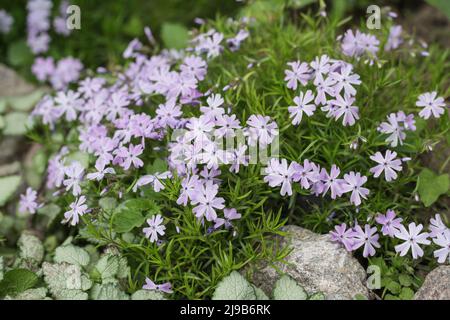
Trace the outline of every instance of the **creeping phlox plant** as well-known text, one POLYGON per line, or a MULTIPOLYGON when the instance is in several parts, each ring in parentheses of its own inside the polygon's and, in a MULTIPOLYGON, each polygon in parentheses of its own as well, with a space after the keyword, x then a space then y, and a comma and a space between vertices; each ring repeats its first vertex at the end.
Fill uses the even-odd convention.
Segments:
POLYGON ((402 44, 405 36, 397 26, 386 26, 376 34, 348 31, 336 38, 337 23, 320 16, 314 19, 305 15, 299 25, 292 24, 280 14, 268 20, 217 20, 194 30, 190 46, 184 50, 152 52, 152 47, 135 38, 125 51, 126 65, 97 75, 86 69, 86 77, 76 85, 44 97, 32 114, 42 122, 30 135, 53 152, 48 162, 46 186, 41 198, 30 188, 21 200, 21 210, 35 213, 43 203, 54 203, 67 208, 62 222, 79 228, 80 236, 94 243, 118 247, 130 264, 129 291, 141 288, 192 298, 211 296, 217 283, 232 271, 258 259, 280 260, 288 253, 286 249, 275 250, 274 234, 283 234, 279 228, 288 221, 322 232, 332 231, 329 239, 340 243, 351 252, 363 247, 363 257, 399 252, 401 257, 410 253, 414 260, 425 255, 420 245, 429 245, 440 263, 448 260, 450 233, 438 214, 431 223, 431 233, 422 232, 423 226, 416 221, 422 207, 417 200, 417 178, 422 167, 419 155, 441 140, 448 130, 444 99, 445 56, 433 50, 421 56, 409 53, 424 49, 402 44))

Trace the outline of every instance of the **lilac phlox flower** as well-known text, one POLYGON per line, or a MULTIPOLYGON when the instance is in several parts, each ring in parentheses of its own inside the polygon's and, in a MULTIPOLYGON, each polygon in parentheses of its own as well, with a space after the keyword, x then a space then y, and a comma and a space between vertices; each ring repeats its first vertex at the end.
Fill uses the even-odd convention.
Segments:
POLYGON ((420 233, 423 228, 422 224, 417 225, 413 222, 411 222, 408 227, 408 231, 402 224, 399 231, 395 233, 395 237, 404 241, 403 243, 395 246, 395 251, 401 255, 399 256, 405 256, 411 248, 413 259, 417 259, 418 257, 422 257, 424 253, 422 249, 418 244, 429 245, 432 241, 428 240, 429 234, 425 232, 424 233, 420 233))
POLYGON ((154 290, 164 292, 169 294, 173 292, 171 288, 172 288, 172 284, 171 286, 170 282, 163 283, 158 285, 156 284, 148 278, 145 279, 146 283, 142 288, 146 290, 154 290))
POLYGON ((344 95, 344 97, 337 95, 335 100, 330 101, 336 108, 333 113, 336 120, 343 116, 342 123, 345 126, 349 125, 350 126, 354 125, 359 118, 359 108, 353 105, 355 98, 348 95, 344 95))
POLYGON ((53 88, 57 90, 62 90, 66 88, 71 83, 79 79, 81 72, 83 68, 83 64, 77 59, 71 57, 67 57, 58 61, 56 68, 53 74, 51 75, 49 80, 53 88))
POLYGON ((33 53, 36 54, 42 53, 47 51, 49 46, 50 38, 48 34, 48 30, 50 29, 50 20, 51 10, 53 3, 49 0, 30 0, 27 4, 27 43, 33 53))
POLYGON ((152 185, 154 191, 156 192, 160 192, 160 191, 165 189, 165 187, 160 180, 164 180, 172 177, 171 171, 167 171, 162 173, 157 172, 153 174, 149 175, 145 175, 139 178, 136 182, 132 189, 134 193, 135 192, 136 192, 138 188, 139 188, 146 185, 152 185))
POLYGON ((222 52, 223 48, 221 44, 224 37, 224 35, 212 29, 207 32, 198 36, 193 39, 193 43, 196 43, 195 50, 198 53, 206 53, 208 59, 216 57, 222 52))
POLYGON ((361 81, 359 75, 353 72, 353 67, 351 64, 347 64, 341 67, 340 72, 330 72, 330 76, 336 83, 334 87, 335 94, 340 94, 342 89, 344 89, 344 95, 355 96, 357 92, 353 85, 360 85, 361 81))
POLYGON ((364 245, 363 256, 365 257, 374 256, 376 252, 375 248, 380 248, 381 246, 378 241, 379 237, 377 233, 377 227, 372 227, 367 224, 364 226, 364 230, 357 224, 353 229, 353 239, 354 243, 353 246, 353 250, 357 249, 364 245))
POLYGON ((385 156, 382 155, 381 152, 377 152, 369 158, 379 164, 371 168, 369 172, 373 173, 375 178, 379 177, 384 171, 385 176, 385 180, 389 182, 397 178, 397 171, 402 171, 402 161, 396 158, 398 154, 394 151, 386 150, 385 156))
POLYGON ((19 212, 24 213, 28 212, 28 213, 32 214, 36 213, 36 212, 40 205, 37 202, 37 192, 30 187, 28 187, 25 194, 21 194, 20 196, 19 207, 19 212))
POLYGON ((328 73, 330 69, 330 58, 326 55, 321 55, 320 57, 316 56, 314 60, 310 63, 310 65, 314 72, 314 75, 315 79, 319 76, 323 76, 324 74, 328 74, 328 73))
POLYGON ((219 138, 226 137, 227 138, 236 136, 235 130, 241 129, 241 126, 239 120, 237 119, 235 114, 228 115, 226 114, 222 114, 216 117, 215 125, 218 127, 214 132, 214 137, 219 138))
POLYGON ((434 251, 434 257, 438 258, 438 263, 443 263, 447 261, 448 261, 448 257, 450 257, 450 229, 446 229, 443 233, 439 234, 437 234, 435 238, 432 239, 434 243, 442 248, 434 251))
POLYGON ((214 229, 219 229, 223 224, 227 230, 228 229, 233 226, 232 225, 232 220, 236 220, 241 218, 241 214, 237 212, 236 208, 232 208, 230 209, 226 208, 222 211, 224 211, 224 218, 216 218, 215 222, 214 229))
POLYGON ((137 39, 133 39, 128 45, 124 52, 123 53, 123 58, 127 59, 136 56, 136 52, 142 49, 143 46, 141 42, 137 39))
POLYGON ((232 52, 237 51, 240 47, 241 43, 246 39, 248 38, 249 34, 250 33, 246 30, 242 29, 240 30, 239 30, 235 37, 227 39, 227 44, 229 48, 232 52))
POLYGON ((0 10, 0 33, 7 34, 10 32, 11 28, 12 25, 14 21, 13 17, 4 10, 0 10))
POLYGON ((278 135, 279 133, 277 124, 271 120, 270 116, 256 115, 252 115, 247 119, 249 144, 254 147, 258 142, 261 147, 264 147, 272 143, 274 137, 278 135))
POLYGON ((67 10, 69 6, 69 1, 65 0, 64 0, 60 2, 59 11, 59 15, 55 17, 53 21, 53 25, 55 32, 64 36, 69 36, 72 30, 67 27, 67 23, 68 15, 67 10))
POLYGON ((109 101, 106 119, 110 121, 112 121, 119 117, 124 113, 125 109, 125 107, 129 105, 130 101, 128 93, 124 90, 119 90, 111 94, 110 99, 110 103, 109 101))
POLYGON ((80 94, 71 90, 66 93, 62 92, 58 92, 55 98, 56 107, 60 109, 60 115, 65 114, 65 119, 68 121, 74 121, 77 117, 77 110, 81 110, 80 109, 84 101, 80 98, 80 94))
POLYGON ((48 80, 50 76, 54 73, 55 69, 54 59, 51 57, 37 57, 34 62, 31 68, 32 72, 40 82, 48 80))
POLYGON ((301 83, 304 87, 311 78, 311 70, 306 62, 295 61, 291 62, 286 63, 292 68, 285 70, 285 76, 284 80, 287 81, 287 88, 294 90, 296 90, 299 82, 301 83))
POLYGON ((402 34, 402 26, 400 25, 395 25, 391 27, 390 26, 389 34, 387 42, 384 47, 384 51, 389 51, 395 49, 396 49, 401 45, 403 41, 402 34))
POLYGON ((167 125, 171 128, 175 128, 178 124, 179 123, 179 119, 178 118, 182 116, 182 112, 180 106, 176 104, 176 100, 174 99, 170 99, 164 104, 160 104, 157 110, 156 111, 157 117, 158 115, 159 124, 163 127, 167 126, 167 125))
POLYGON ((430 237, 435 237, 440 234, 444 233, 445 231, 449 229, 444 223, 441 218, 440 214, 435 214, 434 218, 431 218, 430 221, 429 229, 430 231, 430 237))
POLYGON ((199 174, 203 184, 209 181, 213 182, 215 184, 220 184, 222 181, 219 177, 221 173, 221 170, 219 169, 209 169, 206 167, 204 167, 200 172, 199 174))
POLYGON ((196 105, 200 104, 200 102, 199 98, 203 96, 201 92, 200 92, 196 89, 190 89, 192 90, 188 90, 186 94, 184 94, 180 97, 179 102, 184 105, 187 104, 192 105, 196 105))
POLYGON ((106 167, 106 163, 100 159, 99 158, 96 162, 95 167, 98 171, 91 173, 87 174, 87 179, 90 180, 94 180, 101 181, 107 173, 108 174, 114 174, 116 173, 114 169, 110 167, 106 167))
POLYGON ((268 186, 274 187, 281 186, 280 194, 283 196, 287 194, 288 196, 292 195, 292 188, 291 184, 293 175, 296 173, 294 162, 289 165, 289 167, 286 159, 281 159, 281 161, 274 158, 270 160, 268 167, 265 170, 266 175, 263 180, 270 185, 268 186))
POLYGON ((84 169, 82 165, 77 161, 73 161, 69 166, 65 168, 65 174, 68 178, 63 181, 64 186, 66 186, 66 191, 68 191, 72 188, 72 193, 75 197, 81 194, 81 189, 80 184, 83 178, 84 173, 84 169))
POLYGON ((164 229, 165 231, 166 227, 163 224, 163 219, 161 215, 157 214, 146 220, 148 227, 142 229, 145 234, 145 237, 149 239, 151 243, 157 241, 159 236, 163 236, 165 233, 164 229))
POLYGON ((183 62, 180 67, 180 69, 182 73, 186 73, 191 75, 198 79, 200 81, 204 79, 207 72, 207 63, 201 58, 197 56, 188 56, 184 58, 183 62))
POLYGON ((321 194, 325 195, 329 189, 330 191, 331 189, 331 198, 334 199, 341 196, 343 192, 342 189, 342 184, 345 180, 338 178, 340 174, 340 170, 337 166, 333 164, 331 168, 330 173, 327 173, 325 169, 323 172, 322 180, 324 183, 324 188, 321 194))
POLYGON ((317 73, 313 83, 316 87, 317 93, 314 102, 316 104, 326 105, 328 101, 327 96, 327 94, 332 97, 335 97, 335 91, 334 87, 335 83, 336 83, 334 79, 330 77, 328 77, 324 79, 322 74, 318 73, 317 73))
POLYGON ((304 113, 308 116, 312 116, 316 109, 316 105, 309 103, 314 100, 314 96, 311 90, 307 90, 306 93, 300 92, 299 96, 296 96, 294 99, 295 106, 288 106, 288 110, 290 114, 290 118, 292 118, 292 124, 297 125, 301 122, 303 113, 304 113))
POLYGON ((247 155, 247 151, 248 147, 245 145, 240 145, 234 150, 234 154, 232 163, 230 167, 230 172, 233 172, 238 173, 240 169, 240 165, 247 166, 248 166, 249 162, 249 156, 247 155))
POLYGON ((208 106, 204 106, 200 107, 200 111, 207 116, 212 119, 214 119, 222 115, 225 111, 222 106, 224 102, 224 100, 220 94, 213 94, 207 98, 207 102, 208 106))
POLYGON ((336 225, 333 231, 330 231, 330 237, 331 241, 336 242, 337 242, 343 245, 347 251, 353 251, 353 247, 354 243, 353 236, 354 231, 350 228, 347 229, 347 224, 343 223, 339 225, 336 225))
POLYGON ((103 78, 97 77, 93 78, 86 78, 80 81, 79 85, 78 90, 83 96, 92 98, 94 97, 96 93, 100 92, 106 82, 107 81, 103 78))
POLYGON ((214 126, 214 122, 207 116, 203 115, 198 118, 191 118, 187 124, 186 123, 186 127, 189 131, 186 133, 186 137, 189 141, 194 139, 195 144, 201 147, 205 146, 210 143, 209 133, 213 130, 214 126))
POLYGON ((135 168, 137 168, 142 167, 144 164, 142 160, 137 157, 143 153, 143 146, 139 144, 137 145, 130 144, 127 148, 123 146, 115 150, 114 153, 116 156, 116 158, 120 158, 120 165, 124 170, 128 170, 132 164, 135 168))
POLYGON ((79 222, 79 217, 84 215, 87 211, 88 208, 86 204, 85 205, 86 200, 85 196, 80 196, 80 197, 76 199, 73 203, 70 204, 70 210, 64 213, 65 220, 62 222, 69 222, 73 226, 77 225, 79 222))
POLYGON ((247 39, 250 34, 247 30, 242 29, 240 30, 239 30, 237 34, 232 38, 227 39, 227 44, 229 49, 233 52, 237 51, 241 47, 241 43, 246 39, 247 39))
POLYGON ((197 88, 197 84, 198 80, 191 74, 187 73, 174 73, 171 79, 166 83, 168 90, 166 97, 167 99, 178 98, 181 94, 181 96, 185 96, 190 93, 197 88))
POLYGON ((416 106, 424 108, 419 112, 419 116, 425 119, 429 119, 432 116, 438 118, 444 113, 444 109, 445 105, 444 98, 440 97, 437 97, 437 91, 427 92, 420 95, 416 103, 416 106))
POLYGON ((395 147, 399 144, 402 145, 405 138, 406 138, 406 134, 404 132, 405 128, 399 123, 397 117, 395 113, 391 113, 391 114, 387 116, 387 122, 382 122, 378 128, 378 131, 385 134, 389 134, 390 135, 386 138, 386 142, 390 143, 390 147, 395 147))
POLYGON ((381 214, 381 213, 376 216, 375 220, 378 224, 382 225, 382 229, 381 230, 383 235, 388 236, 392 238, 394 237, 395 233, 399 231, 402 225, 401 222, 404 220, 401 218, 396 218, 396 215, 394 210, 388 209, 390 210, 387 210, 385 215, 381 214))
POLYGON ((47 174, 47 178, 46 187, 50 189, 55 187, 59 188, 63 183, 65 176, 65 170, 66 168, 62 159, 65 154, 66 150, 63 148, 60 153, 56 155, 49 159, 48 163, 47 174))
POLYGON ((356 173, 352 171, 344 175, 344 179, 345 181, 342 185, 342 190, 344 193, 351 192, 350 202, 357 206, 361 205, 361 198, 366 199, 369 193, 369 189, 362 187, 363 184, 367 182, 367 177, 362 175, 358 172, 356 173))
POLYGON ((411 114, 407 115, 402 111, 400 111, 396 113, 397 119, 398 122, 402 122, 405 129, 405 130, 414 131, 416 130, 414 115, 415 114, 411 114))
POLYGON ((305 159, 302 165, 295 162, 294 161, 292 165, 295 172, 292 176, 293 181, 295 182, 299 182, 301 187, 305 189, 309 189, 313 183, 318 182, 319 178, 318 172, 314 170, 315 168, 313 163, 307 159, 305 159))
POLYGON ((192 205, 197 205, 192 209, 198 219, 202 219, 204 217, 209 221, 213 221, 217 219, 216 209, 223 209, 225 200, 220 197, 216 197, 218 192, 218 185, 214 185, 212 181, 209 181, 200 187, 199 193, 192 201, 192 205))
POLYGON ((194 175, 190 176, 184 177, 181 183, 181 190, 179 198, 177 200, 177 204, 180 205, 186 206, 188 202, 195 198, 195 197, 198 193, 198 190, 202 184, 197 175, 194 175))
POLYGON ((376 58, 376 54, 379 49, 379 40, 374 36, 370 34, 363 33, 357 30, 354 34, 352 30, 347 30, 342 40, 341 46, 342 50, 345 55, 354 57, 358 58, 365 54, 372 58, 376 58))
POLYGON ((94 149, 94 154, 98 157, 98 161, 101 161, 105 163, 105 165, 110 163, 113 159, 112 153, 114 149, 118 146, 119 142, 117 139, 112 139, 108 137, 103 137, 97 136, 95 140, 93 142, 92 146, 94 149))
POLYGON ((49 95, 45 95, 37 104, 31 113, 31 117, 42 117, 43 124, 48 125, 53 130, 56 122, 61 116, 61 110, 55 107, 54 103, 54 99, 49 95))

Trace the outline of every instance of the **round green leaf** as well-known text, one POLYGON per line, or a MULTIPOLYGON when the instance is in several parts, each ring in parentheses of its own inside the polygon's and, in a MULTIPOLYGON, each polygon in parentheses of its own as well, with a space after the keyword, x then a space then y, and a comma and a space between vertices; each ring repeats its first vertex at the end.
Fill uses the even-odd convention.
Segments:
POLYGON ((0 177, 0 206, 3 206, 16 191, 19 186, 21 181, 21 177, 18 175, 13 175, 15 176, 0 177))
POLYGON ((8 62, 13 66, 17 66, 15 67, 31 64, 34 58, 32 53, 28 46, 24 40, 19 40, 9 45, 8 50, 7 56, 8 62))
POLYGON ((176 23, 163 23, 161 30, 161 37, 166 47, 172 49, 181 49, 186 47, 189 37, 187 28, 180 24, 176 23))
POLYGON ((23 135, 27 132, 28 128, 31 128, 33 124, 27 113, 23 112, 12 112, 7 114, 4 118, 5 122, 4 135, 23 135))

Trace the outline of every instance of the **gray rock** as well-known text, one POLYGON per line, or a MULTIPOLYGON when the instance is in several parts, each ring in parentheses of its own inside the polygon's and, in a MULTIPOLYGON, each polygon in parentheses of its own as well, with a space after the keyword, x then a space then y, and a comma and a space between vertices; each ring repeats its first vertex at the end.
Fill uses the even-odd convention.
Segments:
POLYGON ((435 269, 429 273, 426 277, 424 282, 422 286, 416 293, 413 300, 450 300, 450 268, 449 264, 444 266, 440 266, 435 269))
POLYGON ((330 241, 328 235, 321 235, 293 225, 284 227, 284 231, 288 232, 288 236, 281 239, 280 244, 283 246, 289 244, 292 250, 285 259, 285 263, 277 262, 274 266, 266 265, 253 266, 247 270, 247 275, 253 284, 261 288, 269 296, 275 283, 280 277, 284 273, 290 276, 310 294, 318 292, 322 292, 328 300, 345 300, 352 299, 357 295, 362 295, 368 298, 372 297, 366 286, 366 273, 364 269, 354 257, 341 246, 330 241))
POLYGON ((29 93, 34 90, 34 87, 23 79, 13 70, 9 68, 2 64, 0 64, 0 96, 16 96, 23 95, 29 93))

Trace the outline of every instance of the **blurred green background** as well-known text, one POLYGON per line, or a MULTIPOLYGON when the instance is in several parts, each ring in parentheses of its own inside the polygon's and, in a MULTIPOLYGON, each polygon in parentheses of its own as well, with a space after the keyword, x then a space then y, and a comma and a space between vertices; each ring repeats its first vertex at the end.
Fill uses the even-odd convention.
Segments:
MULTIPOLYGON (((213 18, 218 14, 233 16, 242 4, 232 0, 135 0, 118 1, 94 0, 73 0, 69 3, 77 5, 81 8, 81 30, 75 30, 67 37, 56 34, 52 29, 50 33, 51 39, 50 49, 46 54, 58 59, 65 56, 71 55, 80 59, 87 66, 111 65, 117 63, 130 40, 136 37, 143 37, 143 28, 148 25, 152 30, 156 38, 160 38, 162 30, 171 32, 186 33, 188 28, 192 26, 196 17, 213 18)), ((26 72, 33 60, 33 55, 26 49, 26 8, 27 0, 3 0, 0 5, 0 9, 4 9, 13 16, 14 22, 11 33, 4 35, 0 35, 0 62, 7 64, 22 72, 26 72)), ((54 0, 52 12, 54 17, 59 11, 59 5, 62 1, 54 0)))
MULTIPOLYGON (((81 30, 74 30, 68 37, 60 36, 50 29, 51 42, 49 51, 43 55, 59 59, 66 56, 72 56, 80 59, 87 68, 94 68, 100 66, 113 66, 122 59, 122 52, 133 38, 138 37, 143 41, 144 37, 143 28, 149 25, 154 35, 166 47, 176 47, 187 40, 189 28, 195 25, 194 20, 197 16, 206 19, 221 16, 237 16, 240 11, 256 13, 273 9, 283 5, 295 15, 300 10, 311 8, 317 11, 319 0, 147 0, 73 0, 69 3, 77 5, 81 8, 81 30)), ((351 14, 356 20, 366 15, 366 9, 369 5, 390 6, 402 15, 399 22, 411 25, 413 29, 422 29, 422 35, 429 37, 431 41, 450 38, 448 34, 448 28, 439 28, 442 24, 442 17, 450 16, 450 0, 430 0, 426 1, 414 0, 322 0, 327 6, 327 14, 334 19, 341 19, 351 14), (434 30, 431 39, 428 30, 434 30), (437 24, 438 28, 433 28, 432 24, 437 24)), ((33 79, 29 69, 35 58, 26 45, 26 34, 27 0, 0 0, 0 7, 13 16, 14 22, 11 33, 4 35, 0 34, 0 62, 13 68, 28 79, 33 79)), ((53 0, 52 18, 58 14, 61 0, 53 0)), ((448 20, 444 21, 448 27, 448 20)))

